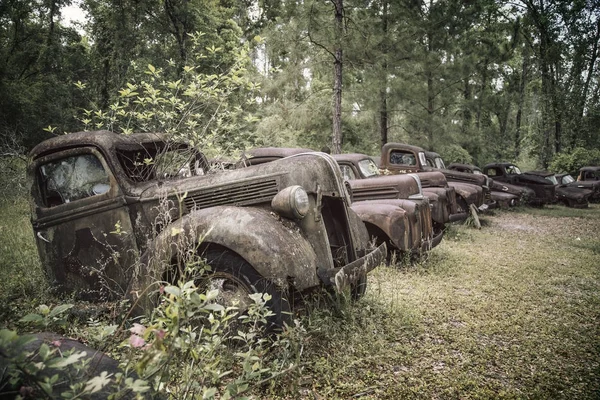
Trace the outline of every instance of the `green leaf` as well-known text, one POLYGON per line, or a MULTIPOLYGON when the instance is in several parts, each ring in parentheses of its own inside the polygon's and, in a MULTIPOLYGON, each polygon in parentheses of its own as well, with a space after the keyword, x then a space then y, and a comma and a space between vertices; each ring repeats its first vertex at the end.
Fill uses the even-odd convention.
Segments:
POLYGON ((77 362, 82 358, 86 356, 87 352, 75 352, 70 355, 66 357, 52 359, 48 364, 48 367, 53 368, 63 368, 77 362))
POLYGON ((44 319, 41 315, 32 313, 31 313, 29 314, 28 314, 19 320, 21 322, 38 322, 43 320, 44 319))
POLYGON ((104 387, 109 384, 112 376, 112 374, 108 374, 107 370, 100 373, 100 375, 90 379, 86 383, 85 392, 91 394, 95 393, 99 391, 104 387))
POLYGON ((214 398, 215 395, 217 390, 213 387, 205 390, 203 394, 203 399, 210 399, 214 398))
POLYGON ((165 292, 174 296, 177 297, 181 296, 181 291, 178 287, 170 285, 168 287, 167 285, 164 289, 165 292))
POLYGON ((57 306, 49 313, 49 317, 53 317, 63 313, 68 310, 74 306, 73 304, 63 304, 58 306, 57 306))

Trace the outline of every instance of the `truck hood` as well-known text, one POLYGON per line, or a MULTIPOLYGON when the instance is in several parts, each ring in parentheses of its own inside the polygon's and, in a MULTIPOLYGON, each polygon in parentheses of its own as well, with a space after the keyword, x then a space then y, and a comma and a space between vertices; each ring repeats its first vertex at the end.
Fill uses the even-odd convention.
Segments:
POLYGON ((480 174, 476 174, 461 172, 453 170, 445 169, 439 169, 438 171, 442 172, 446 177, 447 181, 452 181, 468 183, 480 186, 487 186, 487 176, 480 174))
POLYGON ((323 153, 304 153, 267 163, 240 169, 221 171, 213 174, 160 181, 145 190, 140 197, 141 202, 166 197, 173 199, 178 197, 183 198, 186 205, 198 208, 203 208, 226 204, 241 205, 257 204, 268 202, 281 190, 292 185, 301 185, 307 193, 312 194, 319 192, 326 196, 339 197, 344 198, 349 204, 349 199, 341 177, 341 173, 337 164, 330 156, 323 153))
POLYGON ((382 199, 411 199, 422 198, 422 192, 419 186, 418 178, 410 173, 405 175, 387 175, 364 179, 349 180, 348 182, 351 188, 354 201, 382 199))
POLYGON ((418 175, 421 181, 423 187, 448 187, 447 180, 445 176, 442 172, 436 171, 432 171, 428 172, 419 172, 418 175))

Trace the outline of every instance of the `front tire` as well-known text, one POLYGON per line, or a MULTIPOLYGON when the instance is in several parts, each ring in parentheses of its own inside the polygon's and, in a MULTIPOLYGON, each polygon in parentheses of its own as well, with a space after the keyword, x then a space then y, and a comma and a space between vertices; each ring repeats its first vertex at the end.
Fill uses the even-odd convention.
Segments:
POLYGON ((272 298, 265 304, 273 314, 267 318, 266 330, 271 331, 284 328, 285 324, 290 324, 292 319, 290 307, 287 300, 274 284, 263 277, 245 260, 237 254, 225 249, 208 249, 202 256, 211 268, 202 279, 202 286, 208 289, 219 289, 219 294, 217 302, 227 307, 237 302, 241 313, 248 309, 252 301, 248 295, 256 293, 268 293, 272 298))

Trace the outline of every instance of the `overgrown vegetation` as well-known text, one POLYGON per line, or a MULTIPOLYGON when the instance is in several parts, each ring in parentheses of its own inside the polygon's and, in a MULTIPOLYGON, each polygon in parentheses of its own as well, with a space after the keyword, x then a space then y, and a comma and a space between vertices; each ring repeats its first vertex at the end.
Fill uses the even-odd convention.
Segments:
MULTIPOLYGON (((91 305, 51 296, 39 263, 28 219, 29 213, 23 192, 2 198, 0 283, 1 326, 23 334, 45 328, 80 339, 120 360, 126 371, 136 367, 141 381, 116 380, 111 383, 117 391, 147 393, 151 386, 179 398, 222 396, 248 396, 258 398, 422 398, 596 398, 599 390, 600 360, 598 330, 600 311, 600 243, 600 205, 594 204, 581 211, 558 206, 502 212, 483 218, 481 230, 452 225, 441 245, 416 262, 378 268, 371 275, 367 296, 354 305, 342 299, 333 302, 325 297, 297 315, 296 325, 281 337, 265 337, 251 330, 249 336, 226 332, 232 311, 206 307, 205 297, 194 308, 190 296, 196 293, 190 285, 169 288, 162 308, 146 321, 127 319, 129 304, 91 305), (209 316, 205 325, 190 324, 185 316, 209 316)), ((87 380, 67 391, 84 394, 87 380)), ((2 343, 16 339, 5 331, 2 343)), ((257 297, 254 302, 260 311, 262 299, 257 297)), ((259 321, 267 310, 254 314, 259 321)))

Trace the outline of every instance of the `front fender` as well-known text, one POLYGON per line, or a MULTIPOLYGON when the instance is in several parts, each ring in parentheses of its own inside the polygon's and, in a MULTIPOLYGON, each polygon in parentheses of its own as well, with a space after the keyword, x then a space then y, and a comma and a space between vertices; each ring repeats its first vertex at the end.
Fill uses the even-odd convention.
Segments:
MULTIPOLYGON (((377 236, 381 236, 381 232, 386 236, 377 238, 379 243, 384 242, 388 242, 401 251, 406 251, 410 249, 409 245, 410 241, 410 222, 406 211, 397 205, 376 201, 360 201, 352 204, 351 208, 366 224, 370 224, 378 228, 380 232, 377 236)), ((374 232, 369 233, 374 235, 374 232)))
POLYGON ((303 236, 295 223, 289 220, 283 219, 267 210, 249 207, 218 206, 210 208, 193 211, 165 228, 156 238, 143 256, 141 264, 134 277, 132 291, 142 291, 152 284, 163 279, 165 271, 170 268, 175 257, 181 255, 185 251, 198 251, 199 247, 214 244, 219 245, 236 253, 250 263, 258 273, 278 286, 284 288, 290 282, 299 290, 320 285, 320 281, 316 273, 317 267, 317 257, 308 240, 303 236))
POLYGON ((465 199, 468 204, 473 204, 477 207, 480 207, 483 203, 483 188, 475 185, 456 182, 449 182, 449 186, 453 187, 455 190, 457 195, 465 199))

